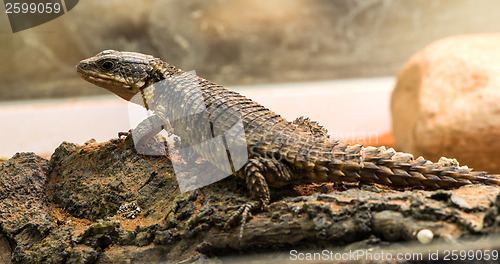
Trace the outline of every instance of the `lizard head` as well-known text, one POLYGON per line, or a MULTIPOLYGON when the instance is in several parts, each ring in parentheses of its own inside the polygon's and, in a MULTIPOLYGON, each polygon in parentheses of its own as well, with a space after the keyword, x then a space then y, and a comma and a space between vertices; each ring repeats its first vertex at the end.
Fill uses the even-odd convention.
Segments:
POLYGON ((83 79, 93 84, 106 89, 114 93, 124 99, 128 101, 137 93, 149 85, 157 81, 158 76, 162 76, 158 72, 158 65, 161 61, 152 56, 131 52, 123 52, 112 50, 105 50, 90 58, 80 61, 76 67, 77 71, 83 79))

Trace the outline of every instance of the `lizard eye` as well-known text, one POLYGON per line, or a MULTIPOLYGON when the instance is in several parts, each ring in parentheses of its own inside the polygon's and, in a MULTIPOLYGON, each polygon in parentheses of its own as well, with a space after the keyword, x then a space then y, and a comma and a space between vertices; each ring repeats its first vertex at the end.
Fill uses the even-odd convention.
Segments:
POLYGON ((115 66, 115 63, 112 61, 106 60, 99 63, 100 68, 104 71, 108 71, 112 70, 115 66))

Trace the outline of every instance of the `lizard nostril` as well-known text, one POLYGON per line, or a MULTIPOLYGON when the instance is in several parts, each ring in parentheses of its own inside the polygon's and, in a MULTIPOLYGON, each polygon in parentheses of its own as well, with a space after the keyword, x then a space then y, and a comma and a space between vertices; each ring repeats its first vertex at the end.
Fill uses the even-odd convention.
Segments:
POLYGON ((90 69, 89 68, 89 65, 86 63, 80 63, 77 65, 77 69, 86 70, 90 69))

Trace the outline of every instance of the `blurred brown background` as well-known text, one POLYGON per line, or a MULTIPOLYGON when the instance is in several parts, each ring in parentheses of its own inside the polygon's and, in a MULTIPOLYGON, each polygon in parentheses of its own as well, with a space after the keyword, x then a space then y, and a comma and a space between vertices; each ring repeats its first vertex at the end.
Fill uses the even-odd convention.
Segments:
POLYGON ((81 81, 75 73, 74 66, 79 60, 91 56, 104 49, 135 51, 152 54, 186 70, 196 70, 199 75, 224 85, 232 85, 311 81, 366 77, 394 76, 407 58, 412 54, 434 40, 451 35, 473 32, 500 31, 500 1, 490 0, 414 0, 410 1, 390 0, 196 0, 189 1, 169 0, 125 1, 121 0, 84 0, 63 16, 40 26, 13 34, 3 6, 0 10, 4 15, 0 16, 0 101, 46 98, 57 98, 106 94, 106 91, 81 81))

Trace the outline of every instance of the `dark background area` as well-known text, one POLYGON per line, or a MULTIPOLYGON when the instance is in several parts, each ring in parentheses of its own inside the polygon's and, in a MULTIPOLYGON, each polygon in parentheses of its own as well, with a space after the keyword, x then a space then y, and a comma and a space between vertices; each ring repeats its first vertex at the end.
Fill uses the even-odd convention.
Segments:
POLYGON ((99 95, 108 93, 79 79, 73 66, 80 60, 92 56, 105 49, 135 51, 154 55, 185 70, 195 70, 199 75, 223 85, 245 85, 269 83, 285 83, 385 76, 395 76, 398 70, 411 55, 437 39, 458 34, 500 31, 500 1, 490 0, 413 0, 409 1, 391 0, 197 0, 188 1, 174 0, 154 0, 138 1, 110 0, 106 1, 84 0, 63 16, 40 26, 13 34, 3 4, 0 10, 0 79, 0 101, 99 95))

